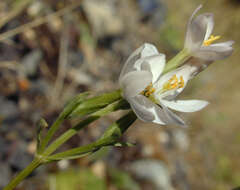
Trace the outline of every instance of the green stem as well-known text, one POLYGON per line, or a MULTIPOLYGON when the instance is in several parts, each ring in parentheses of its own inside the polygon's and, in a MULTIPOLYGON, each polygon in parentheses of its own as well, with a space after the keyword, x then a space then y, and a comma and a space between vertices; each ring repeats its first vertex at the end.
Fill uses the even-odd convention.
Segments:
POLYGON ((94 113, 84 120, 82 121, 72 128, 68 130, 63 134, 59 137, 50 145, 46 149, 42 154, 43 157, 47 157, 48 156, 52 153, 64 143, 73 136, 81 129, 85 127, 90 123, 100 118, 101 117, 106 115, 114 111, 121 109, 121 108, 126 106, 126 104, 128 104, 123 98, 122 100, 115 102, 100 110, 94 113))
POLYGON ((48 157, 47 161, 58 160, 64 159, 77 157, 87 153, 95 151, 104 146, 106 146, 114 144, 118 142, 120 137, 124 134, 124 133, 132 124, 137 118, 135 114, 131 111, 125 115, 115 122, 108 128, 100 139, 90 144, 72 149, 64 152, 58 153, 48 157))
MULTIPOLYGON (((99 113, 94 111, 96 111, 100 109, 104 111, 105 110, 100 108, 102 108, 120 99, 121 99, 121 90, 117 90, 109 93, 106 93, 102 95, 85 100, 85 97, 89 94, 87 93, 83 93, 76 97, 63 111, 54 123, 50 128, 46 136, 43 140, 41 145, 40 146, 40 150, 37 152, 40 154, 43 152, 51 139, 60 126, 63 121, 71 114, 72 115, 73 114, 83 116, 92 112, 99 113), (78 109, 78 113, 74 113, 77 111, 78 109)), ((89 124, 90 123, 96 119, 90 118, 86 121, 85 120, 85 125, 89 124)))
POLYGON ((3 190, 11 190, 15 188, 22 180, 30 174, 31 174, 33 170, 37 168, 42 162, 41 159, 37 158, 35 158, 29 165, 14 178, 3 190))
POLYGON ((167 63, 162 74, 164 74, 170 71, 175 69, 180 66, 185 62, 191 57, 191 55, 187 49, 184 49, 181 51, 167 63))
POLYGON ((55 133, 58 129, 62 123, 71 112, 82 102, 83 102, 88 95, 89 94, 87 91, 86 93, 82 93, 74 98, 63 110, 60 114, 56 120, 52 125, 48 131, 46 137, 45 137, 40 145, 39 149, 37 151, 38 154, 41 154, 44 150, 55 133))
POLYGON ((65 159, 69 157, 73 157, 77 155, 80 155, 85 154, 91 152, 93 152, 104 146, 106 146, 112 143, 113 142, 108 140, 110 139, 106 139, 98 141, 80 147, 74 148, 70 150, 58 153, 51 156, 49 156, 47 160, 51 161, 54 160, 58 160, 65 159))
MULTIPOLYGON (((113 103, 98 111, 90 115, 89 117, 82 121, 72 128, 68 130, 63 134, 59 137, 51 144, 45 149, 43 153, 37 155, 37 157, 21 172, 12 180, 9 183, 4 189, 5 190, 10 190, 14 189, 17 185, 35 169, 41 164, 45 162, 50 154, 52 153, 70 138, 74 135, 81 129, 85 127, 90 123, 107 114, 120 109, 125 108, 128 103, 123 99, 113 103)), ((55 131, 57 127, 58 128, 61 123, 63 118, 69 114, 60 114, 60 116, 57 120, 53 126, 55 131)), ((47 137, 47 141, 51 140, 47 137)), ((52 132, 51 135, 52 137, 52 132)))

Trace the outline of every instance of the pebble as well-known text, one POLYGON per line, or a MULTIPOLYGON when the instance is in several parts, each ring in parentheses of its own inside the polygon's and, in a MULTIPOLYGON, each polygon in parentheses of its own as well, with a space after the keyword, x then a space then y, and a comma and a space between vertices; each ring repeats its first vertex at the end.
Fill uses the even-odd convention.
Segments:
POLYGON ((165 21, 166 13, 167 12, 166 5, 161 1, 163 0, 138 0, 137 3, 138 1, 139 8, 143 15, 142 22, 147 21, 151 22, 152 26, 157 28, 161 26, 165 21))
POLYGON ((32 76, 36 74, 38 66, 41 61, 43 57, 43 54, 41 50, 37 49, 32 51, 31 52, 24 56, 21 62, 23 66, 23 70, 24 74, 28 76, 32 76))
POLYGON ((27 153, 24 147, 25 147, 24 144, 26 143, 19 143, 18 147, 14 150, 10 156, 9 161, 9 163, 11 167, 13 170, 14 171, 19 171, 23 169, 32 161, 33 157, 33 156, 27 153))
POLYGON ((141 179, 147 180, 153 183, 155 186, 157 190, 171 190, 173 189, 171 183, 170 175, 168 169, 164 163, 158 160, 150 159, 141 159, 143 160, 138 160, 132 163, 129 168, 136 176, 137 177, 141 179))
POLYGON ((118 15, 117 8, 115 5, 118 2, 115 0, 86 0, 84 1, 83 2, 83 7, 89 21, 93 28, 94 33, 99 37, 100 37, 108 35, 117 35, 123 32, 124 30, 124 26, 120 16, 118 15))

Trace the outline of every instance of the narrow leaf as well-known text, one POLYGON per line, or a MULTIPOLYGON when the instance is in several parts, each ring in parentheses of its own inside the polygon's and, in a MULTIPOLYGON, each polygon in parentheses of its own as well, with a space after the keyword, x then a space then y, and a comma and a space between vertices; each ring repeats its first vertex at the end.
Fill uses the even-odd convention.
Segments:
POLYGON ((38 121, 37 126, 37 153, 39 149, 39 146, 40 148, 42 142, 43 134, 42 135, 44 128, 45 130, 48 126, 48 125, 45 119, 42 118, 38 121))

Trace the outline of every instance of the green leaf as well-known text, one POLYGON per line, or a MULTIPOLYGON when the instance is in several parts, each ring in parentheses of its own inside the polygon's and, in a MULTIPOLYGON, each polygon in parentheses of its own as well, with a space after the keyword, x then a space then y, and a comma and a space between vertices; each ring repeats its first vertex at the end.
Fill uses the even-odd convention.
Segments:
MULTIPOLYGON (((81 104, 79 104, 69 116, 70 118, 82 116, 93 113, 99 110, 116 101, 121 99, 122 98, 121 94, 121 90, 117 90, 115 91, 110 93, 106 93, 99 96, 94 97, 86 100, 81 104)), ((126 106, 122 108, 124 108, 127 106, 125 105, 126 106)))
POLYGON ((90 152, 79 154, 68 156, 57 156, 51 157, 51 156, 46 159, 45 158, 45 163, 53 162, 54 161, 67 160, 71 160, 81 158, 85 156, 86 156, 90 155, 94 153, 94 151, 90 152))
MULTIPOLYGON (((47 162, 54 160, 68 159, 72 159, 82 157, 83 154, 91 153, 96 151, 103 147, 108 146, 110 146, 116 144, 119 140, 119 139, 122 135, 131 125, 136 119, 136 115, 131 111, 129 113, 122 117, 111 125, 106 131, 100 139, 93 143, 75 148, 62 152, 54 154, 50 156, 47 156, 46 161, 47 162)), ((77 132, 82 126, 82 125, 78 125, 68 131, 71 136, 77 132)), ((66 141, 65 137, 60 138, 60 140, 55 140, 57 141, 61 144, 66 141)), ((113 109, 118 107, 118 102, 121 106, 121 101, 114 103, 113 109)), ((67 138, 69 137, 67 133, 67 138)), ((84 122, 83 124, 85 126, 84 122)), ((125 145, 127 145, 126 142, 125 145)))
POLYGON ((83 92, 85 93, 81 93, 76 96, 71 100, 67 103, 62 113, 60 114, 63 115, 64 118, 68 117, 79 105, 86 100, 90 93, 91 92, 83 92))
POLYGON ((48 126, 48 125, 45 119, 42 118, 38 121, 37 126, 37 153, 38 151, 40 146, 41 146, 43 135, 43 130, 47 128, 48 126))
POLYGON ((38 148, 38 153, 41 154, 44 150, 55 133, 58 129, 62 123, 68 116, 70 114, 71 114, 74 109, 80 104, 84 101, 89 94, 89 92, 85 92, 78 95, 77 96, 67 103, 65 107, 56 120, 52 125, 48 131, 45 137, 42 141, 42 142, 38 148))
POLYGON ((133 111, 132 113, 132 111, 129 112, 114 123, 110 126, 108 128, 104 133, 101 138, 102 139, 108 138, 113 139, 116 141, 114 142, 118 142, 119 139, 128 128, 134 123, 137 118, 133 111))

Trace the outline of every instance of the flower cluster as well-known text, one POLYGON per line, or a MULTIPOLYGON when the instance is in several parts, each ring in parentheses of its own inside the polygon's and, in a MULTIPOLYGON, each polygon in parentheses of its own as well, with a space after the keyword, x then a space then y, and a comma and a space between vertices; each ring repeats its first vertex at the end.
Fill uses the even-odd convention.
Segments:
POLYGON ((201 7, 200 5, 194 12, 189 21, 187 29, 184 51, 188 60, 193 57, 202 60, 201 65, 193 65, 184 59, 184 64, 180 62, 173 65, 177 65, 174 69, 166 73, 164 72, 166 64, 165 55, 158 52, 157 48, 153 44, 146 43, 133 52, 127 60, 122 70, 119 78, 119 82, 123 92, 123 96, 129 103, 132 109, 138 117, 140 119, 147 122, 152 122, 163 125, 167 125, 172 124, 180 126, 186 126, 185 122, 178 116, 169 109, 181 112, 193 112, 201 110, 208 105, 208 101, 198 100, 176 100, 176 97, 182 92, 189 80, 205 66, 213 61, 223 59, 231 55, 233 49, 232 47, 233 41, 213 44, 212 43, 221 37, 211 35, 214 23, 212 14, 202 14, 194 18, 196 13, 201 7))

